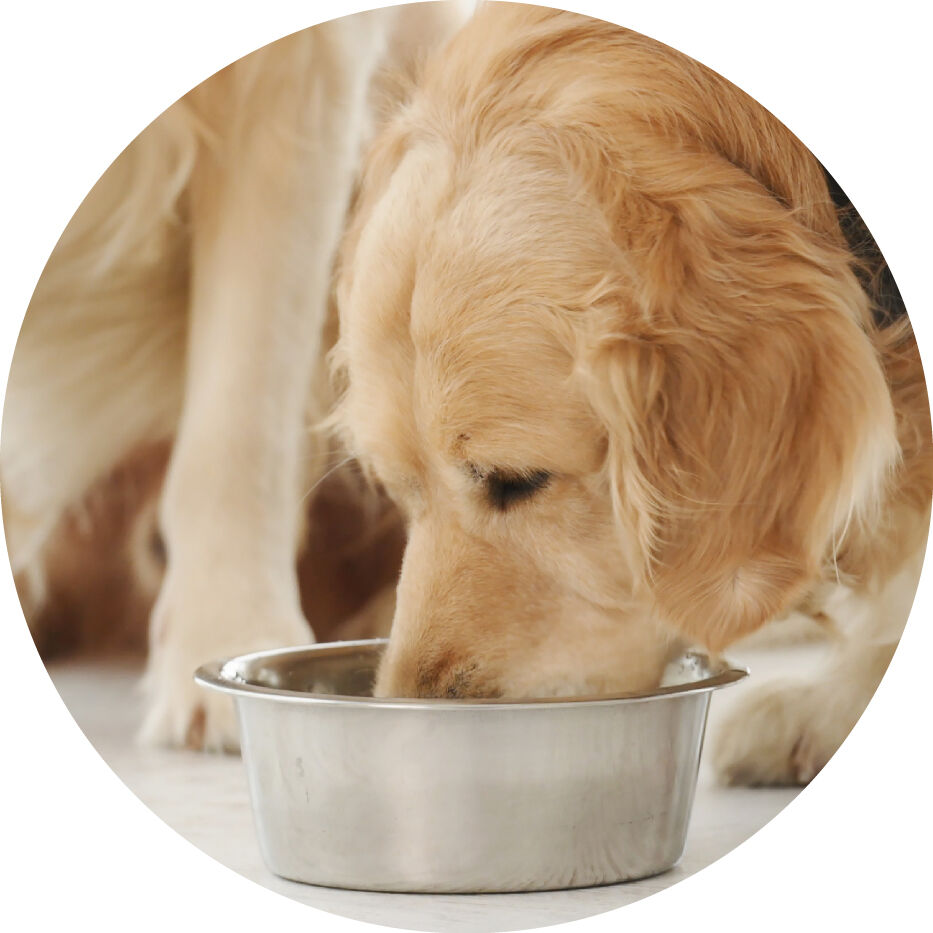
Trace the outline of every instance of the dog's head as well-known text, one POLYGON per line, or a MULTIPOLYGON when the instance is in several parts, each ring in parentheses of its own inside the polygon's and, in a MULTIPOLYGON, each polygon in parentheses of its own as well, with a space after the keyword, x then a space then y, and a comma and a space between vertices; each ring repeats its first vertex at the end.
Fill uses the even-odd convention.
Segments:
POLYGON ((684 639, 717 651, 786 608, 816 577, 846 528, 874 506, 896 451, 890 396, 869 338, 867 301, 850 268, 818 165, 789 132, 740 92, 691 61, 629 32, 574 16, 496 5, 462 33, 431 68, 408 109, 374 145, 344 250, 340 285, 341 335, 336 358, 347 379, 339 419, 348 443, 403 509, 410 525, 393 631, 376 689, 397 695, 544 695, 648 688, 655 684, 672 650, 684 639))

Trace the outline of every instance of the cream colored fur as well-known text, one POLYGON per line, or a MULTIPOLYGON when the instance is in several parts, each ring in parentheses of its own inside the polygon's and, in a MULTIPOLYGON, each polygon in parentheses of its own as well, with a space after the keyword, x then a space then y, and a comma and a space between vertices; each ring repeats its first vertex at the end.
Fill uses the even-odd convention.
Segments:
POLYGON ((331 264, 348 206, 360 147, 370 132, 378 104, 374 81, 382 68, 400 67, 451 31, 472 4, 459 2, 375 11, 337 20, 287 37, 236 62, 195 89, 151 124, 103 175, 61 237, 29 306, 11 369, 0 452, 4 521, 14 572, 22 583, 27 616, 33 617, 43 598, 43 552, 55 526, 93 484, 141 444, 174 437, 174 447, 159 512, 169 563, 152 617, 144 741, 218 749, 237 746, 237 732, 230 701, 201 692, 192 681, 193 670, 207 659, 314 639, 299 606, 295 561, 304 498, 324 471, 330 453, 308 428, 330 404, 322 366, 331 264))
MULTIPOLYGON (((815 681, 769 686, 723 727, 714 758, 727 781, 806 781, 838 747, 877 686, 906 618, 927 531, 933 462, 925 384, 909 327, 876 328, 817 163, 788 131, 736 88, 670 49, 605 23, 508 4, 493 4, 429 63, 410 101, 372 145, 342 255, 340 341, 333 358, 345 392, 333 418, 346 444, 406 512, 410 533, 379 692, 421 695, 556 695, 652 687, 670 655, 691 641, 719 651, 793 608, 830 620, 845 633, 840 658, 815 681), (510 482, 525 489, 507 508, 494 505, 510 482)), ((330 264, 353 185, 355 158, 370 126, 372 78, 380 62, 410 53, 453 20, 400 11, 364 15, 289 37, 225 69, 161 116, 108 170, 65 232, 30 305, 11 371, 0 452, 5 528, 28 611, 42 601, 43 553, 55 524, 102 475, 140 444, 176 439, 160 511, 170 561, 153 616, 146 740, 221 749, 237 744, 230 706, 195 691, 190 672, 205 659, 312 638, 299 607, 294 567, 302 500, 333 459, 330 446, 306 428, 332 404, 321 360, 331 338, 325 318, 330 264)))

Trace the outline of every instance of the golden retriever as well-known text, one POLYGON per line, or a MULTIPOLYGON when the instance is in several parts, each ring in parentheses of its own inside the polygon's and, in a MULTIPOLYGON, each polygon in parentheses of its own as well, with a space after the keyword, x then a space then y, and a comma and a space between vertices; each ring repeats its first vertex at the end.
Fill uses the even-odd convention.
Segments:
MULTIPOLYGON (((73 516, 106 478, 145 449, 172 448, 158 510, 168 563, 152 615, 144 740, 218 749, 238 744, 232 705, 203 694, 191 680, 195 667, 212 657, 314 640, 300 605, 295 562, 306 497, 324 473, 330 450, 307 427, 329 408, 324 353, 332 264, 353 187, 360 147, 369 134, 379 96, 391 91, 379 78, 382 67, 403 68, 460 24, 471 3, 420 4, 359 14, 296 33, 243 58, 198 86, 152 123, 105 172, 65 230, 35 290, 15 351, 4 409, 0 466, 5 534, 27 617, 34 624, 47 600, 49 563, 67 538, 76 549, 73 516)), ((149 535, 133 533, 129 545, 146 559, 149 535)))
POLYGON ((837 748, 874 692, 907 617, 928 529, 933 467, 928 404, 919 357, 906 316, 887 323, 843 234, 823 170, 811 153, 767 111, 719 76, 672 49, 613 25, 539 7, 489 4, 429 63, 408 103, 372 146, 341 260, 336 368, 344 390, 333 419, 347 446, 403 509, 409 533, 388 649, 378 675, 377 694, 413 696, 535 696, 641 690, 657 684, 671 653, 692 642, 716 653, 794 607, 853 627, 837 664, 816 681, 787 684, 752 699, 724 730, 716 759, 727 780, 753 782, 807 781, 837 748))

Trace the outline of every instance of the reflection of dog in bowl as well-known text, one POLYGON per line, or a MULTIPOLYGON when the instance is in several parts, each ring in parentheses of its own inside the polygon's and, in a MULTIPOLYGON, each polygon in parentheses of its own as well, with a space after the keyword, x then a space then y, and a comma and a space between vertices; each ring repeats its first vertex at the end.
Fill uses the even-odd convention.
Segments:
POLYGON ((376 686, 381 694, 509 697, 649 688, 683 639, 717 651, 793 608, 857 627, 836 667, 818 679, 760 696, 724 729, 718 763, 734 781, 806 780, 832 754, 863 709, 887 665, 913 595, 928 525, 931 473, 930 421, 919 355, 889 278, 857 262, 881 261, 863 243, 855 256, 840 227, 857 232, 857 218, 837 212, 830 183, 812 155, 757 103, 696 63, 639 35, 573 15, 500 3, 484 9, 427 68, 416 94, 374 145, 342 256, 338 358, 347 387, 335 417, 348 446, 406 513, 409 533, 391 638, 376 686))

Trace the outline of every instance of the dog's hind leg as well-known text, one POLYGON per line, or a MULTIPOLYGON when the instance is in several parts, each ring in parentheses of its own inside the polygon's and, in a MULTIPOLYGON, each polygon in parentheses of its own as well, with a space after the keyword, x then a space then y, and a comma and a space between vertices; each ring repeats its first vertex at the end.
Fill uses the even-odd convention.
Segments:
MULTIPOLYGON (((229 118, 196 165, 191 187, 192 265, 185 404, 160 506, 168 569, 151 620, 147 713, 140 736, 145 742, 215 749, 235 748, 239 742, 231 702, 223 696, 208 695, 192 682, 193 671, 204 661, 249 651, 314 640, 300 607, 296 563, 303 497, 310 492, 308 464, 322 464, 327 452, 312 445, 305 412, 323 354, 322 341, 333 258, 347 208, 364 127, 369 76, 383 49, 378 17, 366 16, 333 22, 289 37, 233 65, 203 88, 203 94, 224 94, 229 118)), ((203 105, 204 120, 223 110, 192 94, 192 107, 203 105)))

